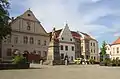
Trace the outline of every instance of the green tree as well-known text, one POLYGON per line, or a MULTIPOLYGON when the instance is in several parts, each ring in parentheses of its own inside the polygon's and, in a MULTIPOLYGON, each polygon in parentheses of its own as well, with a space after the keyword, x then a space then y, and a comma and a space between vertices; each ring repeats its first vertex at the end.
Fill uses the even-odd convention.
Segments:
POLYGON ((0 41, 4 39, 4 37, 5 39, 7 35, 11 34, 11 27, 9 25, 9 19, 10 21, 8 9, 9 9, 9 2, 6 0, 0 0, 0 41))
POLYGON ((106 43, 107 42, 103 41, 102 46, 100 50, 101 50, 100 55, 100 61, 103 61, 105 59, 106 55, 106 43))

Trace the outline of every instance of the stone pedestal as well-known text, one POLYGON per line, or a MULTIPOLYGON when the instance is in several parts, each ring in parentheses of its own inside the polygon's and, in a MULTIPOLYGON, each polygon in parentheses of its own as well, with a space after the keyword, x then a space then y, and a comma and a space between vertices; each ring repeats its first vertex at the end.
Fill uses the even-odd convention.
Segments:
POLYGON ((54 28, 50 37, 51 37, 49 45, 47 59, 48 65, 59 65, 60 63, 60 59, 59 46, 59 41, 56 37, 55 28, 54 28))

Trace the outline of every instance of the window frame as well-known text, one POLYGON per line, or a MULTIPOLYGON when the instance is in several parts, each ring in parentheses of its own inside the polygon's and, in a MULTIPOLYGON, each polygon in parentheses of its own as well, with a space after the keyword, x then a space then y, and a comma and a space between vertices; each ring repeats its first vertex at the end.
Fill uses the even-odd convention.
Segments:
POLYGON ((68 51, 68 46, 65 46, 65 50, 68 51))
POLYGON ((60 46, 62 51, 63 49, 64 51, 63 45, 60 46))

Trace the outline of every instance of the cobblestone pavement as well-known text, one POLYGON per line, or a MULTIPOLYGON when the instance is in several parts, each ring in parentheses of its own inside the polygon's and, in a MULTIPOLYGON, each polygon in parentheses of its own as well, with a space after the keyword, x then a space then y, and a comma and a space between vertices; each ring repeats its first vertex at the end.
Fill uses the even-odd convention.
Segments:
POLYGON ((33 64, 32 63, 31 67, 35 67, 36 68, 28 69, 12 70, 0 70, 0 79, 119 79, 120 77, 120 67, 106 67, 95 65, 77 65, 63 66, 65 65, 57 66, 44 66, 37 64, 39 65, 33 64))

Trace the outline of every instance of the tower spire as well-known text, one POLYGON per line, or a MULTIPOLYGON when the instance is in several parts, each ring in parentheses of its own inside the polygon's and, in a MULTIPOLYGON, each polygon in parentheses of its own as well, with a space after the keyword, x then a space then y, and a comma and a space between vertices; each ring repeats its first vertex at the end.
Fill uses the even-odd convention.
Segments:
POLYGON ((30 11, 30 8, 29 9, 30 11))
POLYGON ((65 25, 66 26, 68 26, 68 22, 66 20, 65 25))

